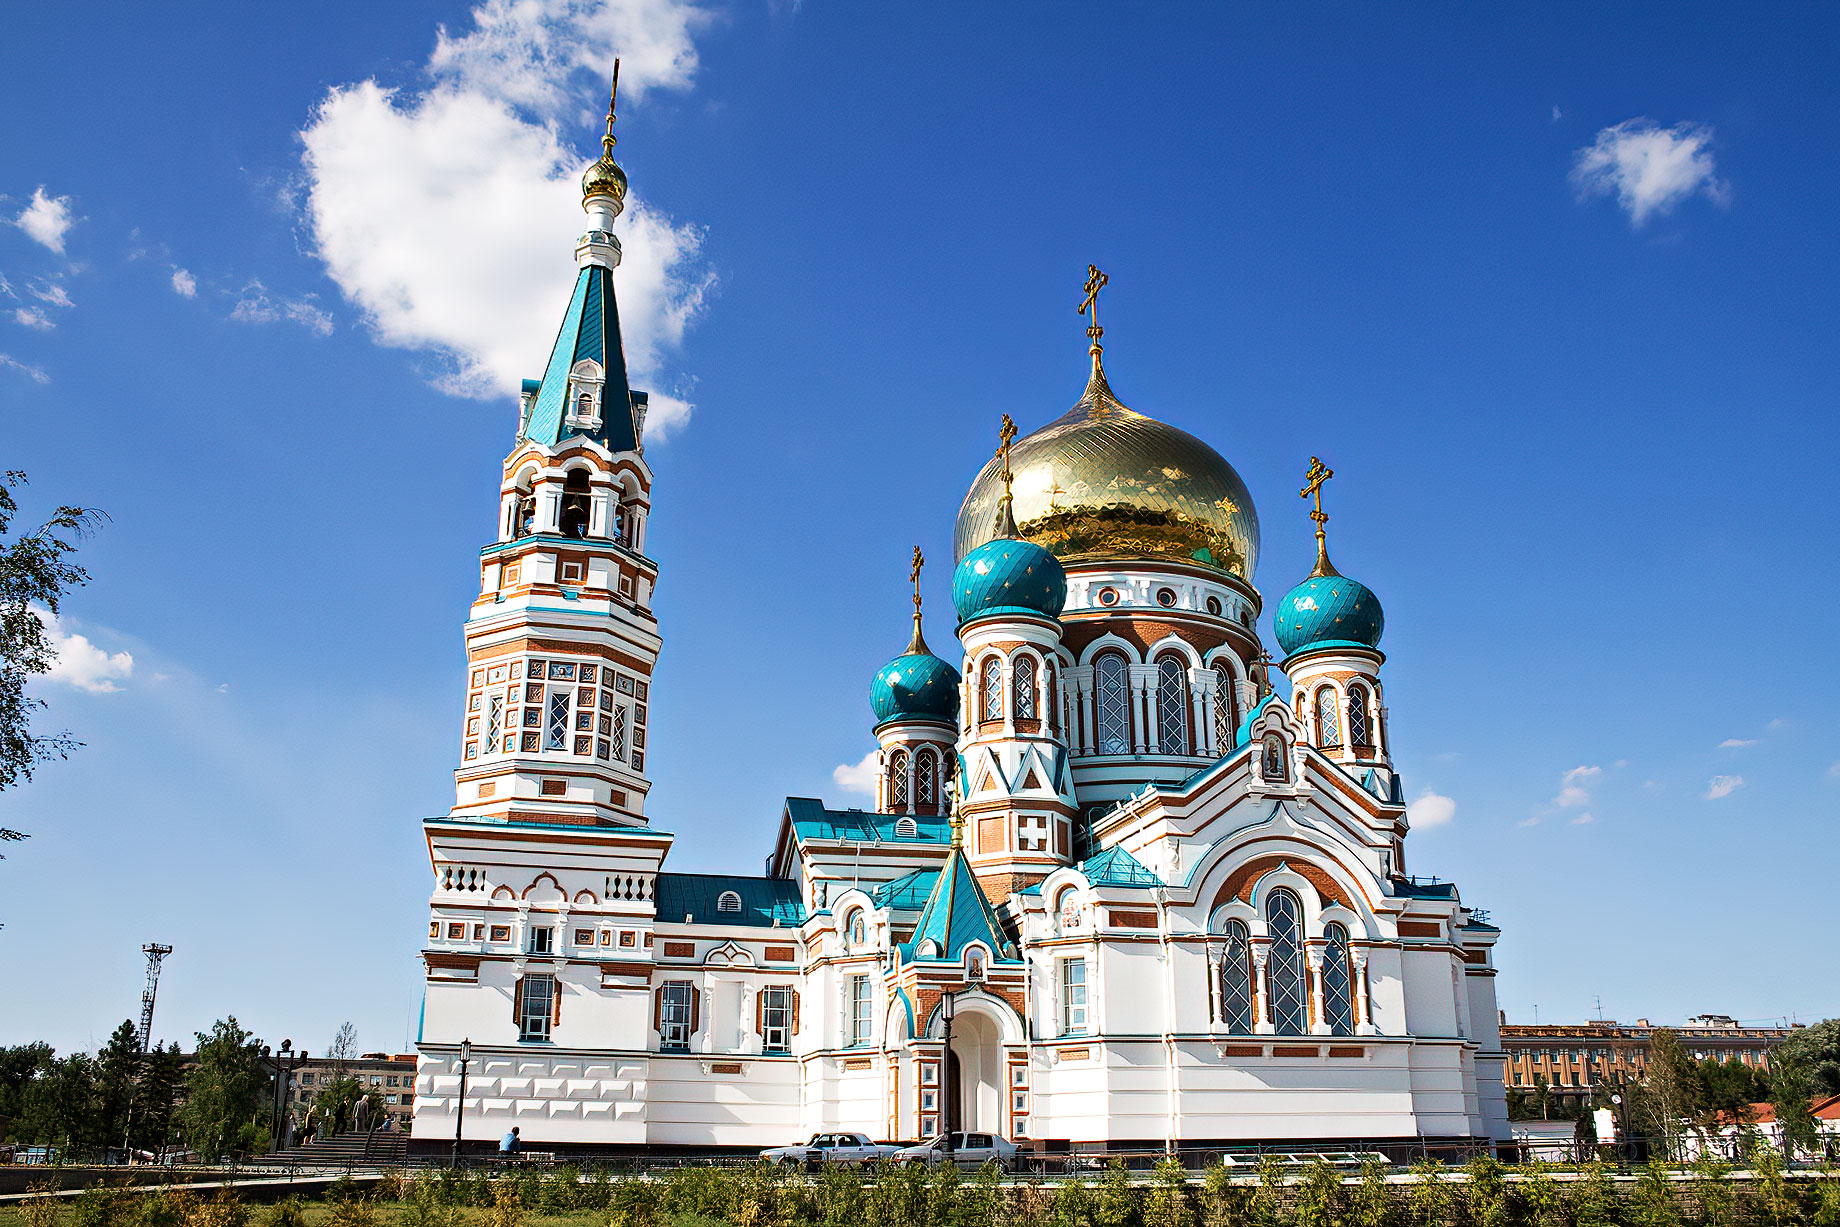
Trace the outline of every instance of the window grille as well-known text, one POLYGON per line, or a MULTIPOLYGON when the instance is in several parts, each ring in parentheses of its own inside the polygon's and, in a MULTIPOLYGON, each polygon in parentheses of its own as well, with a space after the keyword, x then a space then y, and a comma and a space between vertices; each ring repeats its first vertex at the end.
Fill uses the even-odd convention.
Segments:
POLYGON ((1305 976, 1301 928, 1302 910, 1297 897, 1290 891, 1280 888, 1272 891, 1267 904, 1266 917, 1271 940, 1268 967, 1273 1027, 1278 1035, 1301 1035, 1305 1033, 1307 1022, 1307 982, 1305 976))
POLYGON ((1037 702, 1035 678, 1035 663, 1032 658, 1018 655, 1013 664, 1014 711, 1017 719, 1033 720, 1037 718, 1037 702))
POLYGON ((1347 726, 1350 743, 1356 746, 1367 747, 1373 744, 1367 707, 1368 693, 1364 687, 1357 685, 1349 687, 1347 705, 1347 726))
POLYGON ((550 1040, 556 984, 554 978, 546 975, 528 975, 523 978, 519 1014, 519 1041, 524 1042, 546 1042, 550 1040))
POLYGON ((547 732, 547 749, 558 750, 566 749, 568 744, 569 712, 571 692, 565 689, 552 691, 549 697, 549 710, 547 732))
POLYGON ((992 657, 985 661, 982 667, 982 720, 1000 720, 1002 716, 1001 664, 998 658, 992 657))
POLYGON ((930 806, 936 803, 937 793, 938 756, 932 749, 922 749, 915 756, 914 791, 915 799, 918 804, 930 806))
POLYGON ((489 699, 487 706, 487 715, 485 743, 488 753, 495 748, 502 730, 503 701, 502 696, 494 694, 489 699))
POLYGON ((716 907, 717 913, 739 913, 742 909, 742 902, 738 893, 734 891, 724 891, 718 897, 716 907))
POLYGON ((849 997, 849 1045, 856 1046, 868 1044, 872 1039, 872 1003, 870 977, 866 975, 850 976, 849 997))
POLYGON ((917 824, 912 817, 902 817, 895 823, 894 834, 898 837, 912 837, 917 836, 918 830, 917 824))
POLYGON ((1230 920, 1226 926, 1226 943, 1221 963, 1221 1020, 1229 1032, 1241 1035, 1252 1034, 1254 1029, 1253 1006, 1254 996, 1252 978, 1253 972, 1248 927, 1240 920, 1230 920))
POLYGON ((1335 693, 1331 688, 1323 687, 1316 692, 1316 713, 1318 728, 1318 746, 1325 748, 1338 748, 1341 744, 1340 724, 1335 693))
POLYGON ((1238 723, 1238 714, 1236 710, 1236 689, 1232 672, 1226 664, 1220 663, 1212 667, 1216 677, 1216 696, 1214 732, 1217 753, 1224 755, 1230 750, 1238 723))
POLYGON ((1158 715, 1160 752, 1167 754, 1184 754, 1188 753, 1187 690, 1183 666, 1179 659, 1165 656, 1158 664, 1158 715))
POLYGON ((610 739, 613 759, 617 761, 626 761, 626 709, 624 705, 618 705, 614 709, 610 739))
POLYGON ((792 989, 787 986, 770 986, 762 989, 762 1035, 764 1051, 771 1053, 789 1052, 792 1027, 792 989))
POLYGON ((1085 1034, 1088 1023, 1088 1006, 1085 959, 1081 958, 1061 959, 1060 978, 1062 1035, 1085 1034))
POLYGON ((1097 660, 1095 666, 1097 744, 1098 752, 1106 754, 1122 754, 1130 751, 1130 727, 1126 678, 1126 664, 1123 657, 1115 654, 1103 654, 1097 660))
POLYGON ((897 750, 890 756, 889 775, 889 796, 891 808, 905 808, 908 802, 909 791, 908 778, 909 755, 903 750, 897 750))
POLYGON ((1322 973, 1323 1015, 1333 1036, 1353 1035, 1353 987, 1349 951, 1349 936, 1345 927, 1337 922, 1325 927, 1326 943, 1322 973))
POLYGON ((686 981, 671 981, 663 984, 660 991, 660 1033, 661 1047, 668 1050, 683 1050, 688 1048, 692 1031, 692 985, 686 981))

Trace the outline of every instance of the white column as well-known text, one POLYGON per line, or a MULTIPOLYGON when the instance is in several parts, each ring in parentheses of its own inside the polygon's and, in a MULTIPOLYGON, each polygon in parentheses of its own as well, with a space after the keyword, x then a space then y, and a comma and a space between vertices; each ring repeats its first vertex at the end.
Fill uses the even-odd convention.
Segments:
POLYGON ((562 493, 561 487, 551 483, 540 488, 537 497, 537 513, 535 531, 539 533, 560 533, 559 518, 562 493))
POLYGON ((1270 990, 1268 964, 1270 949, 1269 939, 1254 939, 1251 943, 1251 954, 1254 966, 1252 979, 1254 994, 1253 1008, 1254 1018, 1253 1033, 1263 1035, 1273 1034, 1275 1029, 1269 1017, 1270 990))
POLYGON ((590 499, 590 515, 588 529, 588 536, 593 537, 605 538, 611 536, 610 510, 611 496, 608 490, 601 488, 592 491, 590 499))
POLYGON ((1351 953, 1356 975, 1355 995, 1358 1014, 1356 1033, 1362 1035, 1375 1035, 1379 1032, 1371 1020, 1371 994, 1368 975, 1368 961, 1366 951, 1358 946, 1351 953))
POLYGON ((1015 693, 1013 672, 1014 668, 1014 657, 1005 653, 1001 658, 1000 672, 1002 692, 1002 708, 1004 719, 1004 735, 1006 739, 1013 740, 1016 732, 1015 693))
POLYGON ((1311 1010, 1315 1018, 1309 1025, 1310 1034, 1325 1035, 1330 1033, 1326 1015, 1322 973, 1323 949, 1311 944, 1304 949, 1311 994, 1311 1010))

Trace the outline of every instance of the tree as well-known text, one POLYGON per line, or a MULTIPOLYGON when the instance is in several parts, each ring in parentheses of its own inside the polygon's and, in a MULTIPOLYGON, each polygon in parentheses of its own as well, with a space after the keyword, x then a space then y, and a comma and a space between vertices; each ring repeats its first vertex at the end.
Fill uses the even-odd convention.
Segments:
POLYGON ((1644 1099, 1651 1126, 1665 1137, 1667 1155, 1671 1160, 1678 1152, 1675 1141, 1683 1124, 1700 1110, 1701 1085, 1694 1063, 1680 1043, 1677 1033, 1668 1028, 1657 1028, 1651 1036, 1649 1055, 1643 1080, 1644 1099))
MULTIPOLYGON (((89 581, 87 571, 68 560, 80 541, 103 519, 102 513, 74 506, 60 506, 40 528, 9 542, 4 539, 18 512, 13 490, 27 483, 23 471, 0 472, 0 789, 31 779, 33 769, 42 762, 63 758, 80 745, 66 733, 34 734, 31 729, 32 715, 46 704, 24 695, 27 679, 50 671, 57 654, 35 605, 55 615, 65 594, 89 581)), ((24 838, 20 832, 0 829, 0 841, 24 838)))
POLYGON ((1812 1102, 1816 1079, 1809 1063, 1797 1053, 1785 1058, 1780 1048, 1773 1056, 1770 1100, 1780 1128, 1784 1153, 1791 1158, 1799 1152, 1812 1149, 1818 1140, 1818 1125, 1812 1111, 1812 1102))
POLYGON ((1772 1067, 1782 1062, 1802 1065, 1808 1084, 1809 1093, 1814 1096, 1840 1094, 1840 1019, 1832 1019, 1812 1026, 1795 1030, 1787 1040, 1770 1053, 1772 1067))
POLYGON ((210 1033, 197 1033, 196 1063, 186 1081, 186 1103, 179 1117, 186 1143, 208 1159, 217 1159, 234 1150, 252 1150, 260 1147, 265 1131, 262 1112, 269 1088, 266 1070, 256 1040, 231 1016, 216 1023, 210 1033))
POLYGON ((327 1057, 341 1073, 345 1064, 359 1057, 357 1033, 355 1027, 350 1021, 345 1021, 338 1029, 333 1040, 328 1049, 327 1057))
POLYGON ((141 1064, 138 1028, 131 1019, 120 1024, 97 1055, 97 1128, 113 1144, 125 1145, 129 1136, 141 1064))
POLYGON ((158 1045, 146 1054, 133 1112, 133 1130, 129 1144, 136 1148, 159 1152, 174 1141, 175 1113, 179 1092, 186 1078, 186 1057, 175 1042, 172 1046, 158 1045))
POLYGON ((51 1046, 41 1042, 0 1048, 0 1140, 17 1139, 16 1124, 21 1116, 28 1087, 50 1065, 55 1055, 51 1046))
POLYGON ((97 1061, 86 1053, 74 1053, 61 1058, 52 1058, 26 1086, 20 1119, 14 1130, 20 1140, 74 1150, 86 1150, 103 1144, 97 1113, 97 1061))

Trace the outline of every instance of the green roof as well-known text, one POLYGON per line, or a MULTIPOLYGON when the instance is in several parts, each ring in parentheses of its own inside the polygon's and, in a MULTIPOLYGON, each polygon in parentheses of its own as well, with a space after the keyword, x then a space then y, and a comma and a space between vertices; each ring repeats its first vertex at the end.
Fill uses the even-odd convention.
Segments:
POLYGON ((950 822, 945 816, 905 815, 856 810, 831 810, 818 799, 790 797, 786 801, 786 813, 797 839, 847 840, 890 843, 947 844, 950 840, 950 822), (902 820, 912 818, 914 834, 900 834, 898 828, 902 820))
POLYGON ((923 907, 931 894, 939 873, 938 869, 922 869, 893 880, 875 889, 871 898, 877 907, 899 910, 916 910, 923 907))
POLYGON ((1156 887, 1164 885, 1163 881, 1120 845, 1103 851, 1083 862, 1079 868, 1093 886, 1130 887, 1135 888, 1156 887))
POLYGON ((1013 945, 1007 940, 994 911, 979 886, 961 846, 951 850, 947 865, 938 873, 909 943, 902 947, 903 958, 958 962, 965 946, 974 941, 983 943, 996 961, 1018 961, 1013 945), (932 941, 937 951, 923 956, 916 954, 922 943, 932 941))
POLYGON ((582 267, 538 389, 535 403, 521 437, 554 448, 574 435, 591 433, 565 426, 570 373, 577 361, 592 360, 603 368, 600 429, 592 434, 613 452, 636 451, 632 404, 646 402, 645 394, 630 391, 621 338, 612 270, 593 264, 582 267))
POLYGON ((696 924, 794 928, 802 924, 806 916, 797 881, 790 879, 698 874, 660 873, 656 879, 654 899, 658 924, 679 924, 692 916, 696 924), (723 894, 733 891, 740 898, 739 912, 723 912, 718 905, 723 894))

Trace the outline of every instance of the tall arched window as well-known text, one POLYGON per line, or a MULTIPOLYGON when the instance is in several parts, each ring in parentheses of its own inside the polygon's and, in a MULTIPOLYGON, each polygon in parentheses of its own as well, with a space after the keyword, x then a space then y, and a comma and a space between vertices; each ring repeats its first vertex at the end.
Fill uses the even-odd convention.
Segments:
POLYGON ((576 396, 576 416, 583 418, 592 418, 593 404, 593 396, 584 390, 576 396))
POLYGON ((1362 685, 1354 684, 1349 687, 1347 703, 1347 728, 1350 745, 1366 748, 1373 746, 1368 710, 1368 691, 1362 685))
POLYGON ((1017 719, 1035 720, 1038 716, 1035 661, 1030 656, 1018 655, 1012 664, 1013 678, 1013 711, 1017 719))
POLYGON ((916 804, 922 807, 934 807, 937 801, 937 778, 938 766, 936 752, 929 748, 922 748, 914 757, 914 793, 916 804))
POLYGON ((1267 966, 1273 1027, 1278 1035, 1303 1035, 1307 1026, 1307 982, 1305 973, 1302 934, 1302 907, 1296 895, 1287 889, 1278 888, 1271 890, 1266 906, 1266 919, 1271 943, 1267 966))
POLYGON ((560 511, 559 526, 563 535, 576 538, 586 537, 589 525, 591 497, 588 471, 579 468, 569 472, 566 478, 560 511))
POLYGON ((1246 925, 1238 920, 1229 920, 1225 927, 1226 942, 1221 963, 1221 984, 1220 988, 1221 1020, 1230 1033, 1238 1035, 1252 1035, 1254 1028, 1253 1005, 1254 997, 1249 933, 1246 925))
POLYGON ((1157 679, 1158 730, 1160 752, 1167 754, 1188 754, 1187 688, 1183 661, 1176 656, 1165 656, 1159 661, 1157 679))
POLYGON ((1261 756, 1261 777, 1269 781, 1283 781, 1286 777, 1284 758, 1284 747, 1282 738, 1276 732, 1266 734, 1262 741, 1261 756))
POLYGON ((1318 730, 1317 744, 1324 748, 1338 748, 1341 744, 1340 723, 1335 693, 1332 688, 1324 686, 1318 690, 1315 697, 1315 708, 1318 730))
POLYGON ((898 749, 891 754, 889 761, 889 786, 888 791, 890 809, 905 809, 909 798, 908 778, 909 756, 906 751, 898 749))
POLYGON ((1215 745, 1217 753, 1224 755, 1229 751, 1238 725, 1237 696, 1234 676, 1231 669, 1222 661, 1213 666, 1216 682, 1216 700, 1214 716, 1215 745))
POLYGON ((994 656, 987 659, 981 667, 981 703, 982 719, 988 721, 1002 719, 1002 699, 1001 662, 994 656))
POLYGON ((1125 658, 1113 652, 1099 655, 1095 663, 1095 709, 1098 753, 1121 754, 1130 752, 1130 722, 1125 658))
POLYGON ((1326 944, 1322 970, 1323 1016, 1334 1036, 1353 1035, 1352 971, 1350 963, 1349 936, 1345 926, 1333 922, 1325 927, 1326 944))

